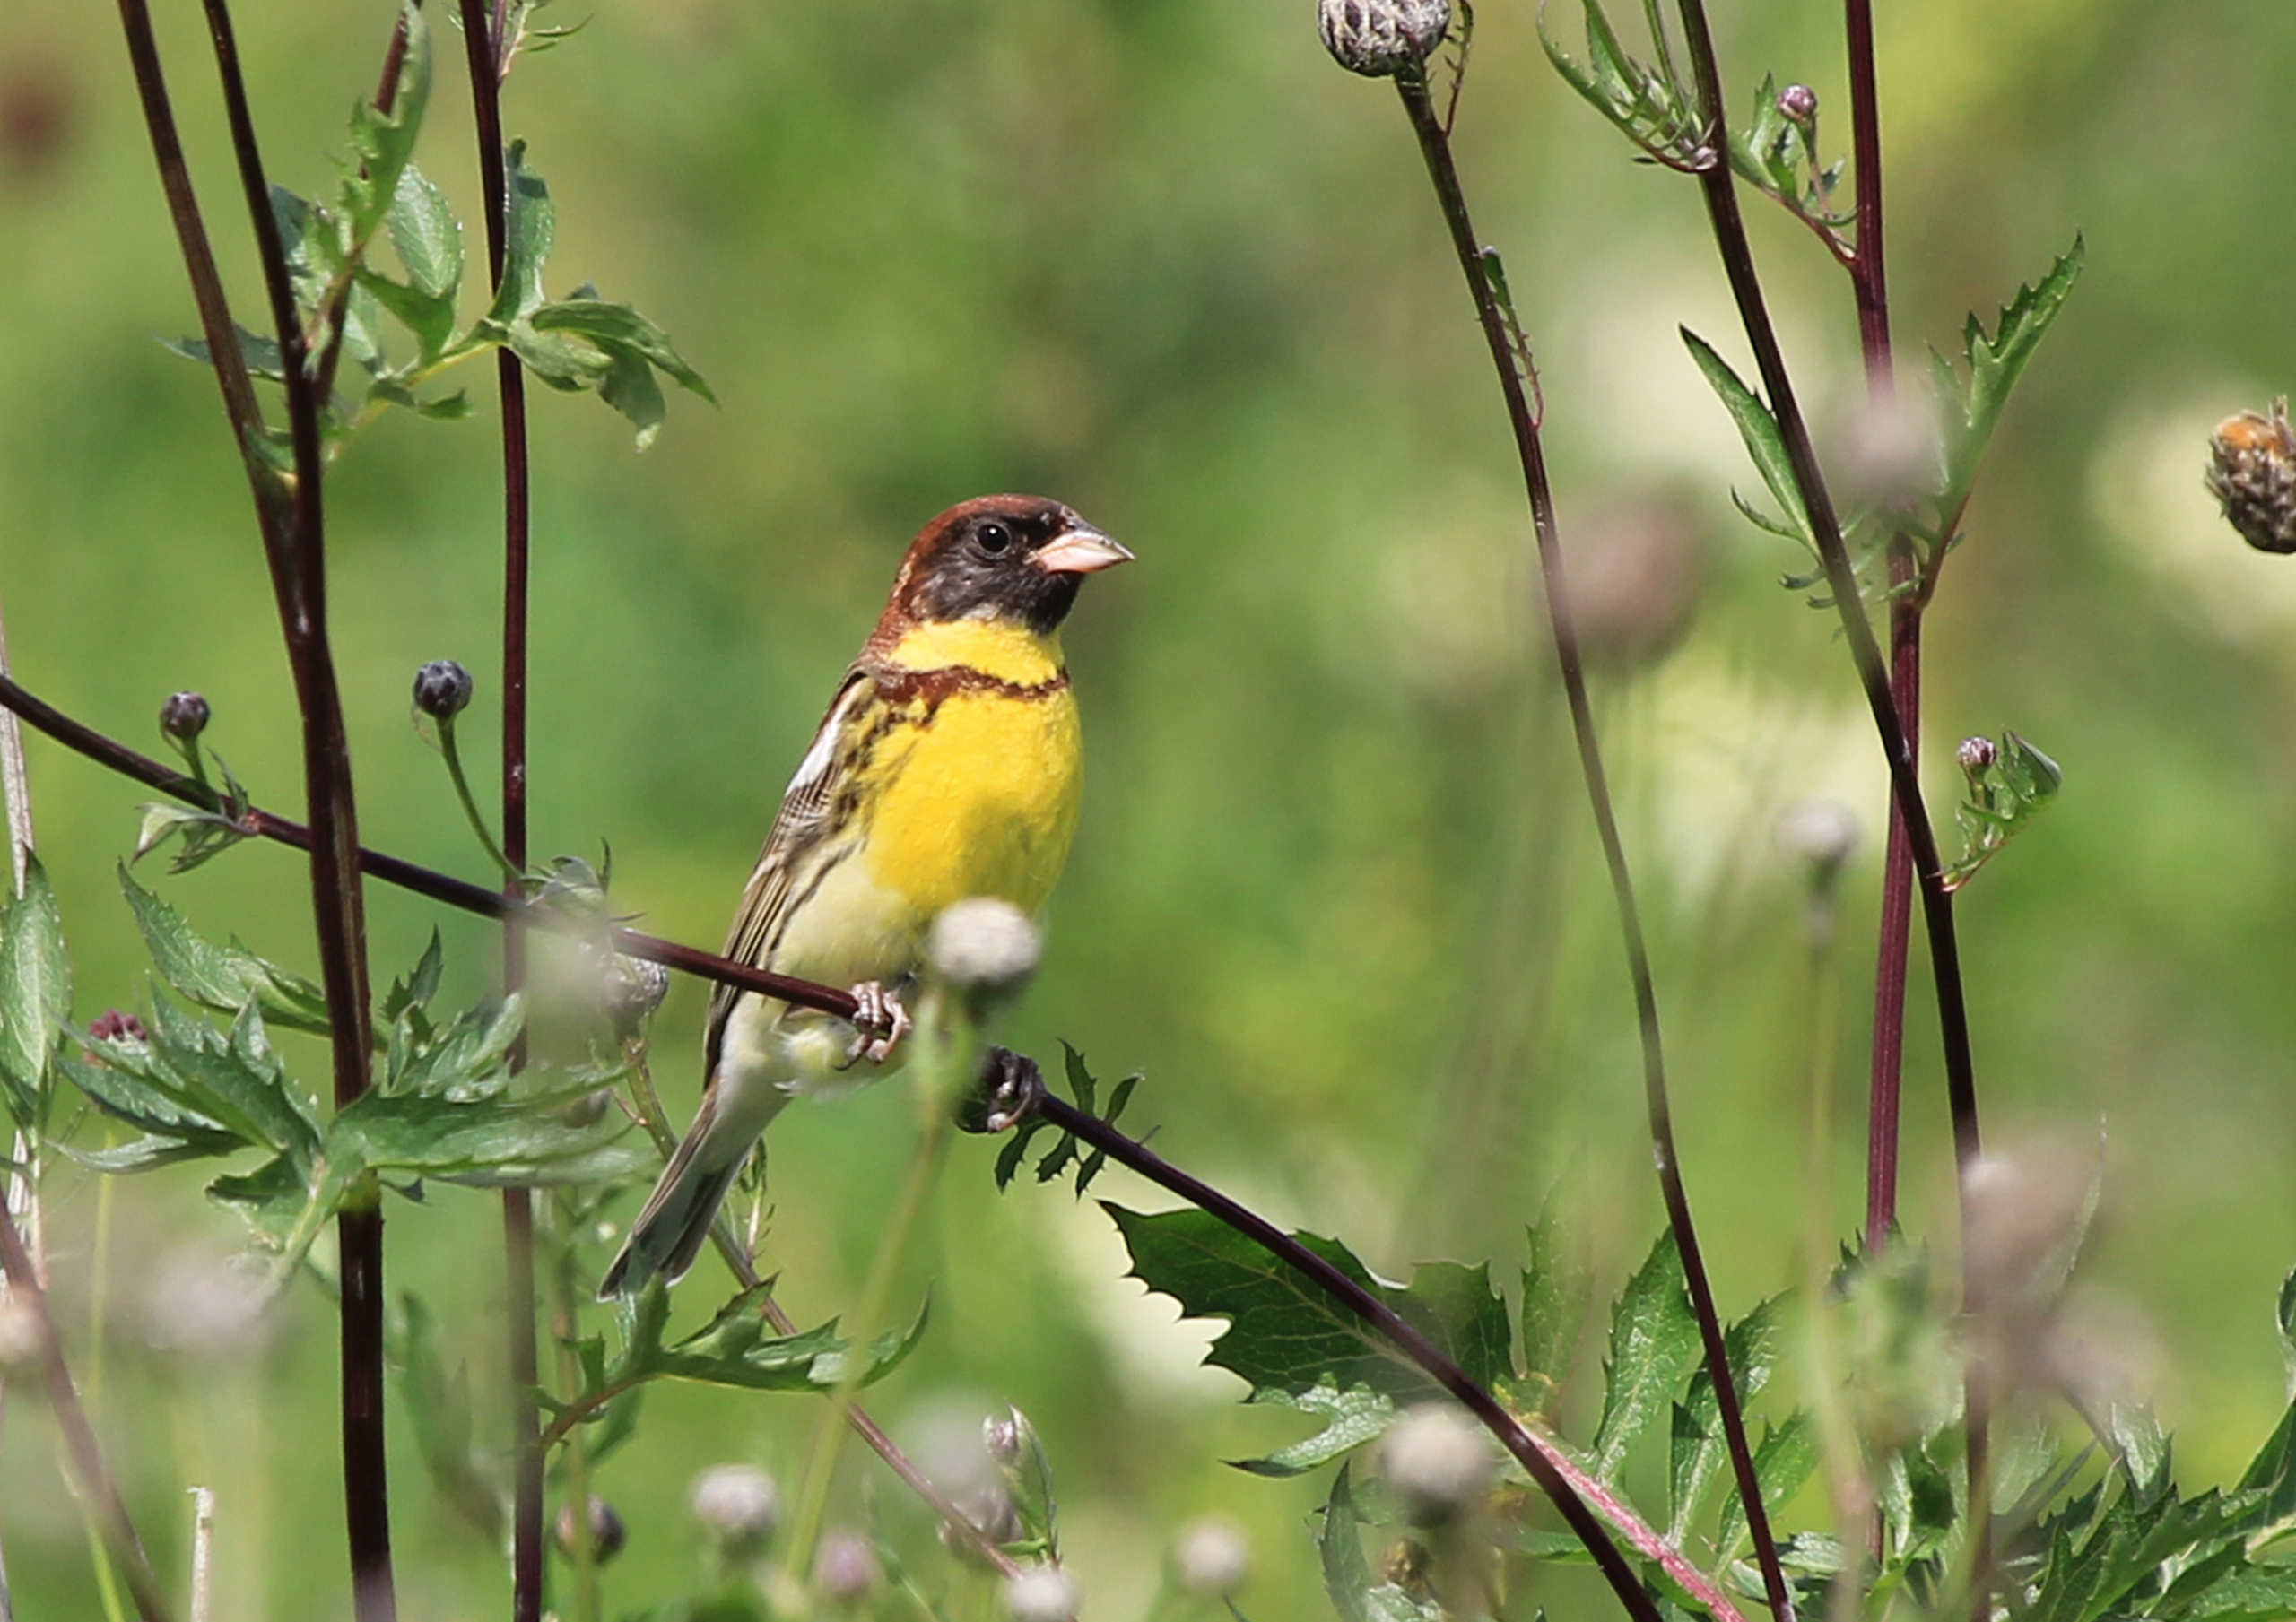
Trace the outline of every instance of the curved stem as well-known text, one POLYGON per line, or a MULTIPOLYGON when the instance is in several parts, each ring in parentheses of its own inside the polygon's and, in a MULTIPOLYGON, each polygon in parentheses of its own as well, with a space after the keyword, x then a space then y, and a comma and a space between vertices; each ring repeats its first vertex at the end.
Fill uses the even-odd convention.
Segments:
POLYGON ((1533 517, 1552 638, 1589 802, 1613 895, 1632 986, 1642 1055, 1648 1131, 1669 1223, 1674 1235, 1716 1395, 1726 1447, 1771 1612, 1779 1622, 1790 1622, 1793 1606, 1757 1476, 1736 1384, 1681 1172, 1674 1130, 1655 984, 1632 880, 1608 785, 1570 603, 1555 512, 1535 412, 1523 376, 1528 369, 1527 346, 1474 231, 1447 132, 1432 104, 1423 77, 1415 74, 1396 80, 1479 317, 1506 403, 1533 517))

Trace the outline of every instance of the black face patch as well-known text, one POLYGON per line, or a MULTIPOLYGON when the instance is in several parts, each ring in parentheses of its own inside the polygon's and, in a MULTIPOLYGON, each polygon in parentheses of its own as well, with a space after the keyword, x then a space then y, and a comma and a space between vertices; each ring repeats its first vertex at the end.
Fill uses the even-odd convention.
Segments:
POLYGON ((1073 529, 1087 527, 1069 508, 1056 503, 1014 499, 972 503, 952 516, 919 559, 906 593, 906 608, 915 619, 929 622, 976 618, 1011 618, 1044 635, 1057 627, 1074 605, 1082 577, 1073 573, 1048 573, 1033 561, 1038 551, 1073 529))

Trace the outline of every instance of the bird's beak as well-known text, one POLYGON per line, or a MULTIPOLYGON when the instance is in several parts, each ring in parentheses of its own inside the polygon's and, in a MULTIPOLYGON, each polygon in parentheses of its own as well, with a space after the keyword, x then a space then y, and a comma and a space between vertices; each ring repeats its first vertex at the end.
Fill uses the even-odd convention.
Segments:
POLYGON ((1083 575, 1100 571, 1134 559, 1129 550, 1102 533, 1089 528, 1073 528, 1062 533, 1033 554, 1032 563, 1046 573, 1083 575))

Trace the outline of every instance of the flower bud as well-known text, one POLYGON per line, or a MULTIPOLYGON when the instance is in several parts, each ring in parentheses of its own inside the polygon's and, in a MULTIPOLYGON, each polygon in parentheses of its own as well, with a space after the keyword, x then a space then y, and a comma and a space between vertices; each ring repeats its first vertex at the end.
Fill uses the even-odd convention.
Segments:
POLYGON ((1042 951, 1038 931, 1023 912, 1006 901, 987 896, 962 899, 942 912, 934 921, 927 942, 927 957, 935 976, 970 999, 997 1002, 1017 993, 1034 974, 1042 951))
POLYGON ((159 724, 163 734, 175 742, 187 743, 198 737, 208 724, 212 713, 208 701, 198 692, 187 690, 175 693, 164 701, 159 711, 159 724))
POLYGON ((710 1468, 697 1478, 689 1494, 689 1507, 698 1521, 728 1554, 752 1554, 765 1546, 778 1524, 778 1496, 773 1479, 761 1469, 748 1465, 728 1464, 710 1468))
POLYGON ((1381 1462, 1388 1484, 1404 1501, 1414 1522, 1423 1525, 1438 1524, 1455 1519, 1478 1503, 1492 1479, 1494 1462, 1489 1443, 1482 1428, 1456 1407, 1430 1403, 1412 1409, 1387 1432, 1381 1447, 1381 1462))
POLYGON ((473 695, 474 681, 466 669, 452 659, 429 662, 419 670, 413 682, 413 704, 420 712, 439 720, 450 720, 467 707, 473 695))
POLYGON ((644 1022, 657 1010, 667 994, 670 982, 669 971, 659 963, 615 953, 608 967, 601 990, 604 1010, 623 1040, 634 1039, 643 1028, 644 1022))
POLYGON ((1005 1610, 1013 1622, 1074 1622, 1078 1600, 1074 1585, 1063 1571, 1045 1566, 1023 1573, 1007 1581, 1004 1594, 1005 1610))
POLYGON ((1994 763, 1996 757, 1996 747, 1990 739, 1979 735, 1965 739, 1957 748, 1956 759, 1963 772, 1973 780, 1979 778, 1994 763))
POLYGON ((2222 505, 2226 518, 2252 547, 2275 553, 2296 552, 2296 433, 2292 431, 2285 398, 2275 401, 2269 416, 2245 411, 2222 421, 2211 440, 2212 461, 2205 481, 2222 505))
MULTIPOLYGON (((588 1534, 593 1559, 601 1565, 612 1560, 622 1551, 627 1541, 627 1528, 617 1512, 602 1497, 592 1494, 588 1500, 588 1534)), ((561 1506, 553 1529, 557 1547, 569 1559, 575 1557, 578 1529, 574 1505, 570 1502, 561 1506)))
POLYGON ((850 1603, 865 1599, 877 1588, 883 1573, 874 1548, 865 1537, 849 1531, 833 1531, 823 1536, 815 1561, 814 1583, 822 1597, 832 1601, 850 1603))
POLYGON ((93 1019, 89 1028, 91 1037, 98 1040, 140 1043, 148 1041, 148 1035, 138 1017, 117 1010, 109 1010, 93 1019))
POLYGON ((1173 1565, 1178 1586, 1191 1596, 1224 1599, 1240 1590, 1249 1574, 1249 1548, 1241 1528, 1222 1516, 1205 1516, 1183 1525, 1174 1544, 1173 1565))
POLYGON ((1777 105, 1779 115, 1796 126, 1807 126, 1815 118, 1819 106, 1817 93, 1810 87, 1801 84, 1790 84, 1778 93, 1777 105))
POLYGON ((1450 27, 1450 0, 1318 0, 1318 31, 1327 50, 1339 65, 1356 74, 1378 79, 1416 70, 1441 43, 1450 27))

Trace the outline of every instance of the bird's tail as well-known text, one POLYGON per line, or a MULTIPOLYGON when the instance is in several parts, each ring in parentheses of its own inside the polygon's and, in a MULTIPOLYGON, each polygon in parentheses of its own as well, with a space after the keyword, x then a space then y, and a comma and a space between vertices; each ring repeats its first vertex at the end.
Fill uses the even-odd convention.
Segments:
POLYGON ((603 1280, 598 1294, 602 1301, 637 1293, 657 1273, 672 1283, 683 1277, 698 1257, 726 1194, 740 1174, 747 1156, 736 1153, 724 1165, 712 1165, 702 1150, 710 1136, 713 1111, 696 1121, 674 1152, 603 1280))

